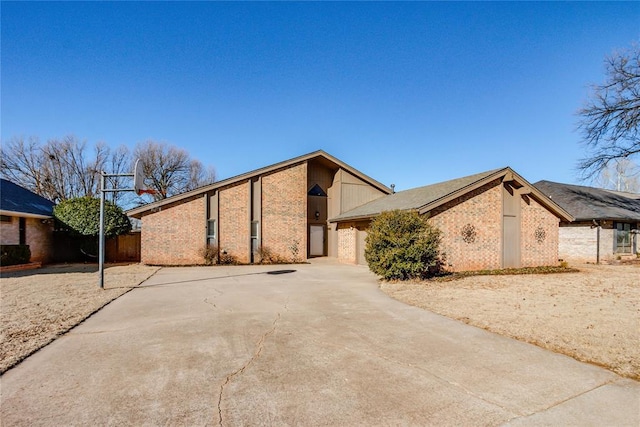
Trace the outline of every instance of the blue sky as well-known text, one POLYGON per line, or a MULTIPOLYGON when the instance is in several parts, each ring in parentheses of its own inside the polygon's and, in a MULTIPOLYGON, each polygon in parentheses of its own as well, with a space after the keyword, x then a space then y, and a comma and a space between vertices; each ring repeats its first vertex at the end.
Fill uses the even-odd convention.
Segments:
POLYGON ((640 39, 640 2, 580 3, 391 2, 375 3, 59 2, 1 2, 1 139, 35 135, 44 140, 72 134, 91 143, 103 140, 113 147, 154 139, 185 148, 194 157, 215 167, 220 180, 321 148, 387 185, 395 182, 397 191, 509 165, 532 183, 541 179, 578 184, 575 164, 585 154, 576 130, 576 111, 586 99, 589 84, 604 81, 603 57, 640 39))

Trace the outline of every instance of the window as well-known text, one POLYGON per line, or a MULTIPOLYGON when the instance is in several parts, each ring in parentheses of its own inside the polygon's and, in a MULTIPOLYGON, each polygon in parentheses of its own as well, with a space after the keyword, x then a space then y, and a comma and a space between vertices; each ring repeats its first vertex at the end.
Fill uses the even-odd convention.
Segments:
POLYGON ((212 245, 213 245, 217 244, 216 225, 216 220, 214 219, 210 219, 212 220, 208 220, 207 229, 207 244, 212 245))
POLYGON ((618 253, 632 253, 631 242, 631 223, 616 223, 615 232, 615 245, 616 243, 615 252, 618 253))
POLYGON ((259 222, 257 221, 252 221, 251 224, 251 262, 253 263, 258 252, 259 248, 258 240, 259 230, 259 222))
POLYGON ((0 222, 6 222, 10 223, 12 221, 12 217, 7 215, 0 215, 0 222))

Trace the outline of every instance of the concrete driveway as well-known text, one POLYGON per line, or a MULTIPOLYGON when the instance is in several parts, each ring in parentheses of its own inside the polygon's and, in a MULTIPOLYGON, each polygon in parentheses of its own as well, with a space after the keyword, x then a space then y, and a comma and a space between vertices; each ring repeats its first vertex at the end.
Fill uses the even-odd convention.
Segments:
POLYGON ((320 264, 307 265, 198 268, 164 268, 141 286, 117 300, 79 326, 1 377, 1 425, 355 425, 640 425, 640 383, 620 377, 608 371, 394 301, 378 290, 375 279, 364 267, 320 264), (283 274, 265 274, 285 267, 297 271, 283 274))

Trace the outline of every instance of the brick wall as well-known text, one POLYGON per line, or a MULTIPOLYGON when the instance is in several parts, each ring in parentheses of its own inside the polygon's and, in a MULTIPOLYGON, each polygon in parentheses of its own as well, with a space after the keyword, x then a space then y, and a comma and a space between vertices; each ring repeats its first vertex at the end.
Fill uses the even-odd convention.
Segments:
POLYGON ((358 231, 353 223, 340 223, 337 228, 338 242, 338 260, 342 262, 354 264, 357 264, 357 235, 358 231))
POLYGON ((229 254, 235 256, 238 262, 243 263, 249 263, 249 257, 250 236, 249 223, 249 186, 248 181, 244 181, 236 185, 219 190, 219 247, 220 251, 225 251, 229 254))
POLYGON ((8 222, 0 222, 0 228, 1 244, 19 244, 19 221, 18 217, 10 217, 12 221, 8 222))
POLYGON ((266 175, 262 177, 262 246, 270 249, 273 253, 286 258, 293 258, 291 247, 296 244, 298 250, 297 260, 306 260, 307 247, 307 164, 303 163, 266 175))
POLYGON ((446 264, 449 270, 456 271, 501 268, 502 241, 502 193, 501 180, 498 179, 441 206, 433 210, 430 215, 430 222, 442 231, 442 242, 441 247, 446 255, 446 264))
MULTIPOLYGON (((53 234, 53 220, 47 220, 47 222, 43 224, 41 219, 35 218, 26 218, 26 244, 29 245, 31 253, 31 261, 45 263, 50 262, 52 258, 53 234)), ((18 222, 16 217, 15 222, 18 222)))
POLYGON ((189 201, 171 206, 163 207, 161 211, 144 216, 142 220, 141 262, 147 264, 170 265, 190 265, 203 263, 203 259, 198 253, 199 249, 205 245, 205 206, 202 196, 189 201))
POLYGON ((528 196, 521 198, 521 263, 523 267, 540 266, 558 265, 559 219, 536 201, 528 196))
MULTIPOLYGON (((48 220, 44 224, 40 218, 25 218, 25 235, 26 239, 25 243, 29 246, 31 253, 31 261, 46 263, 52 261, 53 237, 53 220, 48 220)), ((0 222, 0 234, 2 237, 2 244, 19 244, 19 217, 11 217, 11 222, 0 222)))
MULTIPOLYGON (((590 228, 591 222, 584 223, 575 223, 561 226, 559 230, 559 258, 568 262, 581 263, 588 262, 595 263, 597 260, 597 228, 590 228)), ((606 221, 600 231, 600 258, 602 261, 614 259, 613 247, 614 243, 614 232, 611 221, 606 221)))

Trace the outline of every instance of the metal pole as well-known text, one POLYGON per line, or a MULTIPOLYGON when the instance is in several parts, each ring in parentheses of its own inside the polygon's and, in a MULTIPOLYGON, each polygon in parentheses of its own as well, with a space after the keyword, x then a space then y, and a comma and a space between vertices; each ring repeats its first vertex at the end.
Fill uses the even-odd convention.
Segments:
POLYGON ((105 176, 104 172, 101 172, 101 188, 100 211, 99 241, 99 286, 102 290, 104 287, 104 253, 105 249, 104 226, 104 220, 105 198, 105 176))

